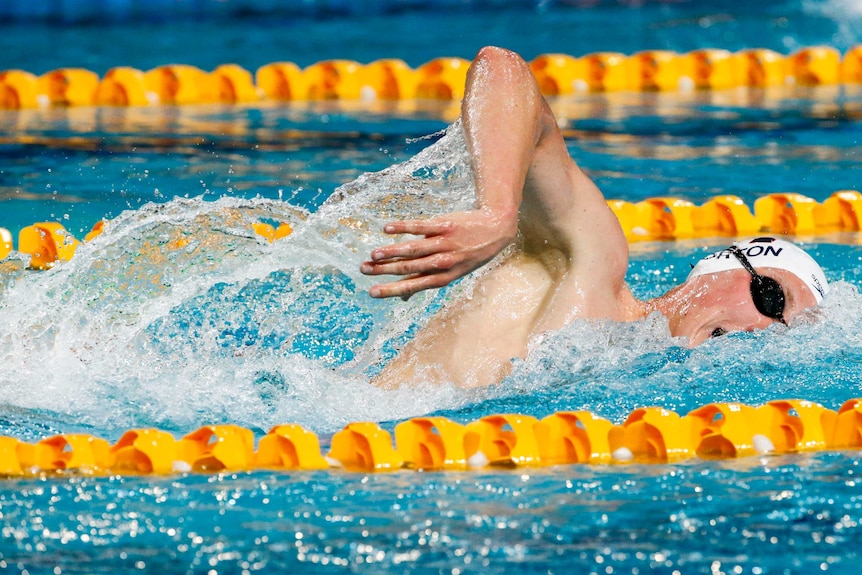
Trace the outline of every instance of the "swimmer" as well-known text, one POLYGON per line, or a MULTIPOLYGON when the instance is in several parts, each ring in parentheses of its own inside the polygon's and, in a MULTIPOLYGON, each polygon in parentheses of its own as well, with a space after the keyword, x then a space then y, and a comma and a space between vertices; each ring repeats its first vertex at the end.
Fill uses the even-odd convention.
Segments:
POLYGON ((465 387, 486 386, 500 381, 512 370, 512 358, 525 358, 530 340, 577 319, 607 319, 622 322, 636 321, 658 311, 668 318, 671 335, 687 338, 690 347, 729 332, 763 329, 776 322, 787 324, 804 310, 820 303, 828 287, 825 276, 815 261, 797 246, 777 238, 756 238, 715 253, 696 264, 686 281, 658 298, 642 302, 634 297, 625 281, 628 264, 628 244, 619 223, 599 189, 570 157, 562 134, 525 61, 513 52, 489 46, 480 50, 470 68, 461 113, 477 194, 475 209, 422 220, 393 221, 384 227, 386 234, 414 236, 373 250, 361 267, 363 274, 401 276, 369 288, 372 298, 408 297, 422 290, 442 287, 485 265, 511 245, 515 248, 498 264, 483 270, 470 296, 456 300, 437 313, 376 379, 376 383, 388 388, 419 381, 451 382, 465 387))

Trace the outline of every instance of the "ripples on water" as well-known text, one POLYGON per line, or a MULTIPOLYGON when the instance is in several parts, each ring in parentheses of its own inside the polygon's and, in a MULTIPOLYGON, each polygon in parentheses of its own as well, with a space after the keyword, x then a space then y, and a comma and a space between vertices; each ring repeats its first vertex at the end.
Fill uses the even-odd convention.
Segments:
POLYGON ((3 511, 3 542, 0 566, 11 572, 50 573, 59 565, 63 573, 274 573, 336 573, 363 571, 409 573, 674 573, 854 573, 859 555, 859 460, 843 454, 827 454, 671 465, 604 468, 572 466, 516 472, 353 474, 321 473, 190 476, 171 479, 73 477, 60 481, 9 481, 0 495, 3 511))
MULTIPOLYGON (((387 240, 379 231, 385 221, 405 215, 428 216, 471 204, 472 190, 463 139, 457 127, 444 136, 410 144, 424 150, 410 160, 343 185, 321 208, 289 193, 246 199, 234 194, 198 194, 132 207, 109 220, 105 233, 80 249, 73 260, 45 273, 25 272, 21 261, 5 262, 0 289, 0 432, 31 441, 58 432, 86 431, 114 441, 125 428, 156 426, 181 435, 205 423, 235 422, 262 433, 275 423, 298 422, 319 433, 324 444, 346 422, 371 419, 388 426, 411 416, 437 412, 463 422, 493 413, 514 412, 543 416, 557 410, 586 409, 617 421, 642 405, 659 405, 683 412, 713 401, 761 402, 780 397, 811 398, 835 410, 846 398, 862 396, 859 381, 862 251, 854 234, 807 239, 807 246, 825 267, 833 289, 822 308, 791 326, 718 339, 691 350, 669 336, 665 320, 657 316, 631 324, 579 321, 539 341, 502 385, 469 393, 446 386, 382 392, 366 382, 427 316, 466 285, 401 301, 376 301, 364 295, 372 281, 357 270, 371 248, 387 240), (249 231, 256 221, 289 221, 296 232, 271 245, 249 231)), ((851 573, 862 541, 857 452, 651 466, 584 466, 469 473, 399 473, 367 476, 342 473, 250 474, 162 478, 76 477, 6 481, 0 491, 0 568, 28 573, 218 572, 315 572, 373 570, 404 573, 471 572, 638 572, 851 573)), ((747 153, 788 168, 788 182, 807 170, 801 148, 833 167, 837 178, 854 172, 855 147, 826 146, 834 134, 851 141, 859 122, 846 115, 833 130, 803 102, 799 113, 783 110, 776 120, 796 144, 756 147, 768 110, 726 120, 736 134, 704 158, 684 151, 692 130, 667 120, 646 120, 639 136, 614 135, 612 118, 597 132, 595 123, 567 125, 581 137, 573 147, 609 189, 649 195, 637 182, 684 179, 693 161, 715 177, 747 153), (637 158, 674 165, 667 175, 623 175, 637 158)), ((634 244, 629 280, 637 296, 653 297, 686 277, 690 264, 723 241, 634 244)), ((213 154, 240 165, 222 141, 213 154)))

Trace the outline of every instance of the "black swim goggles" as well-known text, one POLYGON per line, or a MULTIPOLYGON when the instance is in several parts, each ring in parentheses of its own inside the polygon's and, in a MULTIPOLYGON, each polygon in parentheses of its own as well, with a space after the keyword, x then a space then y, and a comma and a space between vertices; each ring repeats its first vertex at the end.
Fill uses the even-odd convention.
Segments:
POLYGON ((758 312, 767 317, 787 325, 783 315, 785 307, 785 295, 778 281, 770 277, 758 274, 743 252, 736 246, 730 246, 727 250, 736 257, 740 263, 752 276, 750 290, 753 302, 758 312))

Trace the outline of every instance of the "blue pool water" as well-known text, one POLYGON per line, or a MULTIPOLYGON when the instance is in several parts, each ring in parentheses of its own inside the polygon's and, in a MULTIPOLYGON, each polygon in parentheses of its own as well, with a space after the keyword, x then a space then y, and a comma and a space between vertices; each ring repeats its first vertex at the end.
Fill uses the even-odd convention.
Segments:
MULTIPOLYGON (((35 221, 58 220, 80 237, 101 217, 110 220, 105 232, 64 265, 45 273, 27 272, 16 258, 3 264, 0 283, 0 433, 31 441, 56 433, 84 431, 114 442, 125 429, 154 426, 182 435, 208 423, 239 423, 262 435, 275 423, 300 422, 327 442, 348 421, 375 420, 388 429, 408 417, 436 413, 464 423, 492 413, 544 414, 582 408, 618 422, 640 405, 660 405, 681 413, 716 400, 753 404, 796 396, 836 409, 848 398, 860 396, 862 249, 858 233, 800 238, 825 267, 834 289, 817 315, 791 327, 729 336, 690 350, 670 338, 660 319, 625 325, 575 323, 541 344, 499 387, 469 392, 446 387, 383 392, 367 384, 369 377, 449 292, 392 302, 371 301, 357 264, 384 239, 378 231, 388 218, 469 205, 471 194, 463 144, 444 104, 382 106, 306 103, 274 106, 0 111, 0 225, 15 231, 35 221), (270 246, 249 232, 252 221, 291 221, 296 233, 270 246), (167 247, 180 237, 191 240, 179 250, 167 247), (320 206, 335 190, 343 199, 320 206)), ((0 481, 0 571, 14 573, 813 573, 857 573, 862 543, 859 451, 658 465, 582 466, 443 473, 258 472, 157 478, 67 476, 0 481)), ((854 2, 767 2, 741 8, 731 3, 669 2, 624 3, 484 2, 397 6, 381 0, 359 14, 353 4, 307 2, 295 11, 271 2, 220 3, 163 3, 167 19, 132 2, 136 19, 109 2, 99 17, 81 16, 74 2, 56 3, 58 18, 43 18, 21 3, 0 29, 0 69, 18 67, 38 73, 61 66, 84 66, 99 72, 120 64, 147 68, 177 60, 207 68, 233 60, 251 69, 269 61, 401 57, 414 66, 442 54, 469 57, 484 43, 506 44, 530 58, 544 52, 767 47, 786 53, 804 45, 829 44, 843 50, 860 41, 862 13, 854 2)), ((716 194, 736 194, 749 202, 767 193, 793 191, 822 201, 837 189, 861 189, 862 87, 843 87, 701 94, 592 94, 553 101, 571 152, 610 198, 630 200, 669 195, 700 203, 716 194)), ((716 239, 633 244, 629 281, 637 296, 655 296, 684 278, 691 262, 724 242, 716 239)))

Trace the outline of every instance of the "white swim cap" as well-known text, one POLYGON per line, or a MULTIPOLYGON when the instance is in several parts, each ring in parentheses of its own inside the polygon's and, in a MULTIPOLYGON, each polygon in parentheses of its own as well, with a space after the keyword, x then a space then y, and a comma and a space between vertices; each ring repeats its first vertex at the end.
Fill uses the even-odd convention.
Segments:
MULTIPOLYGON (((828 290, 828 284, 823 270, 811 256, 793 243, 773 237, 759 237, 734 244, 749 260, 754 267, 772 267, 788 271, 802 280, 816 298, 817 303, 821 302, 828 290)), ((729 270, 742 268, 742 264, 727 248, 702 258, 694 267, 687 278, 729 270)))

